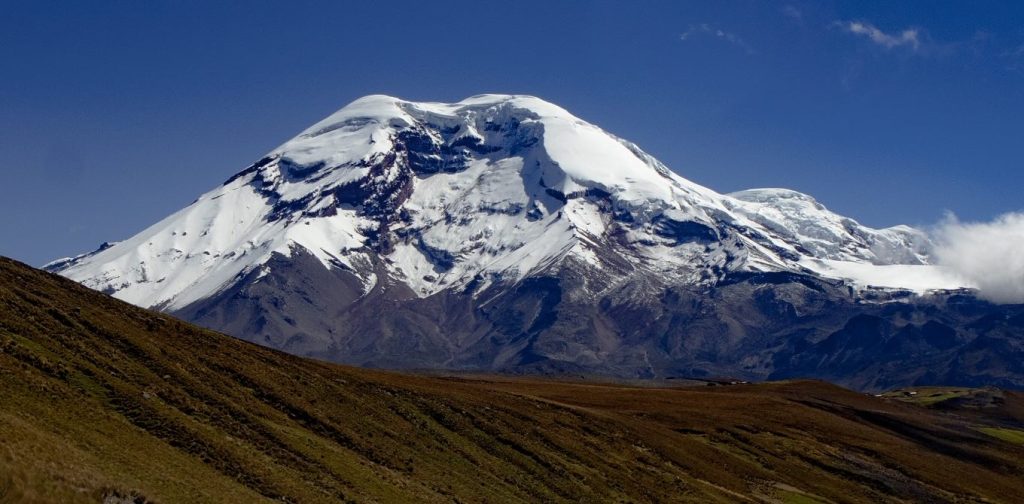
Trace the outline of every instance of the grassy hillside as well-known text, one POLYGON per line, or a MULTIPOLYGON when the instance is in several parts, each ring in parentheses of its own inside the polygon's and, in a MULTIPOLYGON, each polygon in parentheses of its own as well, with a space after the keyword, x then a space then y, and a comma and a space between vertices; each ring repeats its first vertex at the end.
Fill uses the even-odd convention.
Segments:
POLYGON ((301 359, 220 335, 129 305, 10 260, 0 259, 0 502, 96 502, 115 496, 155 502, 708 502, 1024 502, 1024 449, 1014 433, 1024 425, 1019 396, 1005 393, 999 415, 929 407, 895 399, 871 397, 813 381, 709 387, 658 388, 491 377, 425 377, 355 369, 301 359))

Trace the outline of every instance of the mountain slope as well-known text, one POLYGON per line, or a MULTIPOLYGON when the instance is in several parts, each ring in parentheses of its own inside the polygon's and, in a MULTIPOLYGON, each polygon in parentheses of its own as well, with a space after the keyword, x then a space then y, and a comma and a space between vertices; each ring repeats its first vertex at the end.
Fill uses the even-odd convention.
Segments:
MULTIPOLYGON (((930 242, 923 232, 904 226, 874 230, 831 212, 808 195, 782 189, 758 189, 723 195, 680 177, 633 144, 609 134, 550 103, 529 96, 481 95, 453 104, 415 103, 384 96, 363 97, 314 125, 180 211, 123 242, 106 245, 93 253, 52 263, 48 269, 136 305, 158 309, 199 324, 289 352, 365 366, 545 372, 590 372, 636 377, 729 375, 753 378, 820 372, 813 366, 779 357, 799 346, 819 344, 859 315, 887 311, 880 303, 898 301, 918 313, 914 318, 892 320, 896 332, 909 324, 942 323, 957 333, 958 348, 920 347, 922 355, 940 360, 941 373, 963 372, 961 348, 983 334, 970 328, 974 314, 942 313, 930 309, 962 294, 954 290, 968 285, 929 262, 930 242)), ((911 384, 881 368, 875 376, 839 376, 845 385, 869 387, 911 384)), ((1024 376, 1011 374, 1002 385, 1023 386, 1024 376)), ((989 313, 1012 315, 1014 309, 988 306, 989 313)))
POLYGON ((1005 407, 990 418, 981 409, 964 416, 867 396, 816 382, 661 389, 598 383, 565 383, 537 380, 406 376, 350 368, 302 359, 220 335, 125 303, 7 259, 0 259, 0 492, 0 502, 93 502, 109 496, 130 496, 157 502, 366 501, 389 502, 611 502, 900 502, 911 501, 1018 502, 1024 498, 1024 448, 1002 438, 1024 426, 1020 395, 1002 392, 1005 407))

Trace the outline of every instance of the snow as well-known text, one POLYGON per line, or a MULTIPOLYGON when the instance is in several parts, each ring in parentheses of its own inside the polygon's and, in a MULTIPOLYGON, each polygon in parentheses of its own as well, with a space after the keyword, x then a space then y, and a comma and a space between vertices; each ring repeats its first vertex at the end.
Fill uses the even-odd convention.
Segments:
POLYGON ((413 194, 405 207, 413 212, 412 228, 421 229, 422 244, 432 249, 443 250, 458 258, 458 262, 449 271, 438 271, 416 241, 400 244, 392 256, 396 270, 402 273, 405 281, 415 292, 426 295, 453 284, 463 284, 478 273, 491 273, 518 278, 535 267, 540 260, 567 247, 572 238, 567 221, 556 227, 561 233, 548 229, 559 219, 555 214, 534 222, 522 217, 531 199, 523 185, 521 176, 523 160, 517 156, 492 162, 486 159, 474 162, 463 173, 439 174, 417 181, 413 194), (457 221, 449 216, 461 216, 457 221))
MULTIPOLYGON (((620 143, 595 126, 586 123, 557 108, 536 107, 530 109, 540 114, 539 122, 543 125, 544 148, 551 159, 562 171, 566 177, 558 189, 567 194, 584 187, 597 187, 614 194, 623 200, 645 202, 672 201, 672 188, 668 181, 620 143)), ((522 100, 511 102, 515 105, 522 105, 522 100)))
POLYGON ((228 185, 201 196, 195 203, 155 224, 135 236, 63 269, 59 272, 97 290, 115 291, 115 297, 146 307, 182 308, 192 302, 215 294, 239 276, 265 263, 274 252, 288 256, 294 243, 306 248, 326 265, 333 259, 347 265, 347 259, 339 253, 344 249, 360 247, 362 240, 353 226, 355 216, 342 214, 305 225, 301 222, 290 224, 280 221, 269 225, 264 219, 268 210, 265 199, 239 178, 228 185))
POLYGON ((866 260, 874 264, 906 263, 911 264, 923 264, 927 262, 927 237, 921 232, 907 226, 898 226, 881 230, 874 230, 861 225, 852 219, 831 212, 811 196, 787 189, 767 188, 747 190, 729 194, 733 211, 764 227, 790 245, 797 245, 809 251, 813 257, 859 262, 866 260))
POLYGON ((801 262, 802 265, 825 277, 848 280, 858 287, 876 287, 906 289, 922 294, 934 290, 951 290, 974 287, 971 283, 948 269, 937 265, 879 265, 846 261, 810 259, 801 262))
POLYGON ((365 293, 379 282, 366 233, 385 219, 395 234, 394 249, 381 258, 393 281, 404 283, 420 296, 463 286, 478 277, 485 283, 512 282, 558 267, 570 257, 600 272, 609 254, 639 270, 654 272, 665 282, 710 282, 715 270, 811 271, 857 284, 921 289, 965 287, 966 283, 929 264, 929 240, 923 232, 904 226, 875 230, 832 212, 808 195, 785 189, 755 189, 724 195, 686 180, 637 147, 539 98, 517 95, 477 95, 456 103, 414 103, 379 94, 361 98, 314 124, 266 155, 260 162, 225 184, 201 196, 192 204, 129 239, 100 251, 52 263, 54 271, 140 306, 177 309, 225 289, 250 272, 265 276, 273 254, 289 257, 297 250, 306 250, 328 268, 341 264, 361 278, 365 293), (468 152, 464 169, 410 175, 408 146, 399 142, 401 132, 414 132, 438 146, 475 137, 487 148, 468 152), (687 242, 658 234, 655 222, 700 223, 723 236, 718 243, 687 242), (359 204, 340 204, 340 190, 358 183, 370 188, 390 214, 370 218, 359 204), (411 179, 412 191, 405 200, 391 184, 411 179), (629 219, 616 222, 613 212, 628 213, 629 219))

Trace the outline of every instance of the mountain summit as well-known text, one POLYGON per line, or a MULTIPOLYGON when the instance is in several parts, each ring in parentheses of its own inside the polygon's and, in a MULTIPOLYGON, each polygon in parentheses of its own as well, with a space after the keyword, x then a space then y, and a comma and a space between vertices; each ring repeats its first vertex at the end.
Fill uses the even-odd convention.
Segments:
POLYGON ((361 98, 318 122, 184 208, 133 237, 88 254, 51 263, 47 268, 136 305, 160 309, 229 333, 294 352, 363 365, 503 369, 583 370, 635 376, 727 372, 760 375, 773 370, 770 357, 746 355, 748 370, 724 355, 698 357, 705 338, 719 332, 717 347, 760 341, 774 330, 755 317, 722 316, 721 310, 764 311, 764 306, 739 307, 743 300, 770 292, 786 317, 826 317, 831 321, 800 337, 814 343, 846 322, 825 313, 828 303, 855 306, 865 300, 941 292, 967 286, 929 263, 930 242, 923 232, 904 226, 875 230, 833 213, 810 196, 786 189, 756 189, 723 195, 682 178, 640 148, 533 96, 480 94, 457 103, 420 103, 376 95, 361 98), (710 308, 709 300, 739 288, 746 287, 710 308), (757 287, 770 277, 773 288, 757 287))

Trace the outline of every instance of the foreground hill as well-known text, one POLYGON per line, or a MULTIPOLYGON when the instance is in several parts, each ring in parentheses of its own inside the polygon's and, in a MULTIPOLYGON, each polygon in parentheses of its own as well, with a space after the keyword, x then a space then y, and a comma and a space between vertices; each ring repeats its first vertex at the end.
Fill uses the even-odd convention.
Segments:
POLYGON ((650 378, 728 375, 760 380, 809 375, 867 391, 922 384, 991 385, 1024 388, 1024 306, 996 306, 974 299, 969 283, 932 264, 932 245, 926 233, 903 225, 876 230, 833 212, 808 195, 786 189, 754 189, 725 195, 683 178, 644 151, 553 104, 530 96, 480 95, 452 104, 412 102, 385 96, 363 97, 308 128, 172 215, 121 242, 105 244, 95 252, 53 262, 46 268, 125 301, 293 354, 366 367, 419 368, 527 373, 573 372, 650 378))
POLYGON ((158 502, 571 502, 1024 502, 1024 449, 1014 437, 1024 425, 1019 394, 999 392, 999 415, 985 415, 984 403, 966 414, 855 393, 823 383, 804 381, 710 387, 644 388, 626 385, 478 377, 424 377, 355 369, 298 358, 209 331, 131 305, 13 261, 0 258, 0 502, 93 502, 118 496, 158 502))

